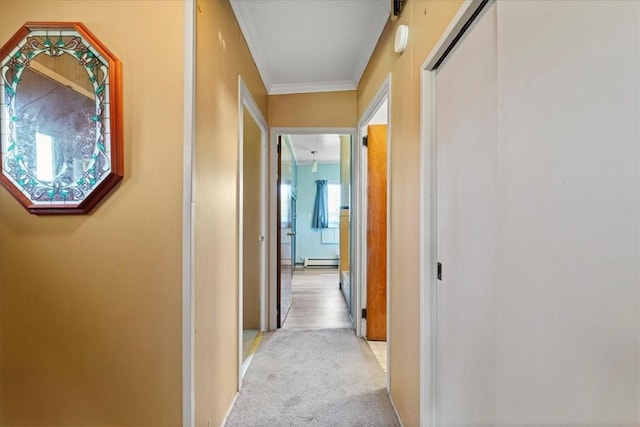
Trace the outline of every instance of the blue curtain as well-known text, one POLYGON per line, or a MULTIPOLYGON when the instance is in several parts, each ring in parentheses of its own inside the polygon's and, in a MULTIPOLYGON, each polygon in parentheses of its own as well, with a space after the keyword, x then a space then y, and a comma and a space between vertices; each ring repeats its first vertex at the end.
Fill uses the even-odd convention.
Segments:
POLYGON ((328 228, 329 224, 328 201, 328 187, 327 180, 316 180, 316 194, 311 226, 319 229, 328 228))

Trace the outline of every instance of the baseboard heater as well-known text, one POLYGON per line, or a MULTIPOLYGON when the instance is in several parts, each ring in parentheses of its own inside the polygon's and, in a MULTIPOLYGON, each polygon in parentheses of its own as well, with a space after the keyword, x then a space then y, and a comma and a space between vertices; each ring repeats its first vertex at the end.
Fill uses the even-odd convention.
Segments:
POLYGON ((304 258, 304 267, 316 267, 314 266, 323 267, 338 267, 339 263, 339 259, 334 259, 326 258, 328 259, 316 258, 304 258))

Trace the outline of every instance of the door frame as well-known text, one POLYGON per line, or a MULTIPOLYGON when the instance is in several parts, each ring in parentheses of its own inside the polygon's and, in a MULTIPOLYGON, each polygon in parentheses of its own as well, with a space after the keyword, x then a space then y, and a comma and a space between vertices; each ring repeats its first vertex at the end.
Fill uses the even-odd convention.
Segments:
MULTIPOLYGON (((276 202, 276 213, 275 215, 277 232, 275 237, 277 250, 276 257, 277 262, 276 267, 276 304, 275 308, 276 320, 276 328, 281 328, 291 308, 291 304, 286 308, 286 312, 283 314, 282 297, 282 226, 281 220, 282 216, 282 157, 283 149, 282 145, 288 140, 290 145, 289 139, 285 135, 277 134, 276 151, 277 155, 276 164, 276 184, 275 188, 276 202)), ((295 240, 295 235, 290 236, 291 246, 291 280, 295 269, 295 257, 293 251, 295 240)), ((287 215, 291 214, 290 230, 292 231, 297 220, 293 211, 289 211, 287 215)), ((290 189, 288 194, 289 202, 289 208, 291 208, 294 197, 294 190, 290 189)), ((291 152, 292 156, 292 161, 296 162, 295 153, 291 152)))
POLYGON ((267 169, 266 156, 268 132, 268 125, 245 83, 239 74, 238 81, 238 207, 238 276, 238 303, 238 391, 242 388, 243 368, 243 271, 244 262, 243 255, 244 243, 243 223, 244 219, 243 204, 244 187, 243 176, 244 167, 243 140, 244 108, 246 107, 261 131, 261 160, 260 175, 262 183, 260 190, 260 226, 261 234, 260 238, 262 243, 260 253, 260 331, 266 331, 267 325, 267 294, 266 290, 267 264, 267 212, 266 205, 267 183, 267 169))
POLYGON ((419 285, 420 315, 420 426, 435 426, 437 407, 436 403, 437 353, 437 202, 436 115, 437 100, 436 85, 436 77, 437 69, 468 29, 472 28, 475 20, 485 8, 491 5, 496 0, 464 0, 463 4, 421 66, 420 135, 421 152, 420 161, 420 267, 419 285))
MULTIPOLYGON (((301 135, 324 134, 349 135, 352 137, 352 141, 355 141, 357 130, 353 128, 327 127, 272 127, 270 131, 269 146, 268 150, 269 154, 268 199, 268 243, 269 247, 268 251, 269 255, 268 268, 268 294, 269 304, 268 329, 273 331, 277 329, 277 307, 278 265, 279 261, 278 256, 278 235, 279 219, 277 216, 278 155, 277 151, 278 135, 301 135)), ((355 178, 352 175, 352 184, 355 178)))
POLYGON ((196 0, 185 0, 184 5, 184 77, 183 86, 184 90, 183 107, 183 183, 182 230, 182 423, 183 427, 193 427, 195 423, 195 311, 194 303, 195 295, 194 287, 195 271, 195 226, 193 218, 194 213, 195 193, 194 189, 195 181, 194 175, 195 165, 195 109, 196 91, 195 85, 196 79, 195 56, 196 30, 196 0))
POLYGON ((387 225, 386 235, 387 243, 386 269, 387 317, 387 390, 390 391, 390 354, 389 350, 391 341, 390 316, 390 303, 391 241, 391 137, 392 133, 391 112, 391 73, 389 73, 384 80, 373 98, 358 121, 358 139, 354 145, 354 175, 356 179, 354 191, 359 196, 355 198, 355 211, 361 213, 354 216, 354 224, 355 233, 354 240, 356 248, 354 256, 355 300, 356 335, 360 337, 366 337, 366 321, 362 317, 362 309, 366 307, 367 231, 367 150, 361 143, 364 133, 364 128, 373 118, 382 105, 387 101, 387 225))

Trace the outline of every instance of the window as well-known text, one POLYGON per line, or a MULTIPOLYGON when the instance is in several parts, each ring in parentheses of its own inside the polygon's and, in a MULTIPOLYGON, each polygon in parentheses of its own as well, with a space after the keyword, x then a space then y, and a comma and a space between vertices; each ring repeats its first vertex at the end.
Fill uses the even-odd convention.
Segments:
POLYGON ((291 186, 290 181, 286 183, 281 183, 281 208, 280 217, 281 227, 288 228, 292 227, 292 222, 291 202, 291 186))
POLYGON ((329 182, 328 185, 328 208, 329 224, 329 228, 338 228, 339 226, 340 211, 341 199, 341 187, 339 183, 333 183, 329 182))

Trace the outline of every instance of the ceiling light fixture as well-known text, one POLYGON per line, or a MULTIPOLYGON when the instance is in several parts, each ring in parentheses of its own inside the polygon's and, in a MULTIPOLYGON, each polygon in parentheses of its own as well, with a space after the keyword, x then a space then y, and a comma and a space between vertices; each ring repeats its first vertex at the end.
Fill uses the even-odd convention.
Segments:
POLYGON ((310 152, 314 157, 314 158, 311 164, 311 172, 316 173, 317 171, 318 166, 316 156, 317 152, 318 151, 314 150, 310 152))

